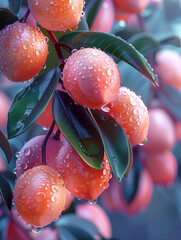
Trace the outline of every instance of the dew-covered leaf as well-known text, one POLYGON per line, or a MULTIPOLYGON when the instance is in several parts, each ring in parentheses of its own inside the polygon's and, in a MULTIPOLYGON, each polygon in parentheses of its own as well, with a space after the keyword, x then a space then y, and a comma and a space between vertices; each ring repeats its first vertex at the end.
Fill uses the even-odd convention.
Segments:
POLYGON ((104 150, 102 142, 98 131, 93 122, 91 118, 85 109, 85 108, 75 103, 66 92, 60 91, 55 91, 53 102, 53 115, 56 123, 59 128, 72 146, 79 155, 87 164, 96 169, 101 169, 101 166, 104 154, 104 150))
POLYGON ((60 71, 59 68, 55 68, 57 69, 53 69, 39 77, 37 77, 33 83, 24 89, 22 90, 17 94, 11 107, 8 114, 8 138, 12 138, 17 136, 19 135, 28 129, 37 119, 40 116, 44 109, 47 105, 55 89, 59 80, 60 75, 60 71))

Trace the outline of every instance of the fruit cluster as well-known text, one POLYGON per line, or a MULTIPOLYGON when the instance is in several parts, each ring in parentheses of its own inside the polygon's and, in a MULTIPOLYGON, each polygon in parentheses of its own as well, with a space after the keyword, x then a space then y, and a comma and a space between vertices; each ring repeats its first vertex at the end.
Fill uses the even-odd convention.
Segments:
MULTIPOLYGON (((97 109, 106 113, 123 129, 128 139, 129 145, 138 145, 147 140, 147 136, 149 121, 148 111, 141 98, 132 91, 125 87, 120 87, 121 83, 120 73, 117 65, 111 56, 99 49, 89 47, 74 51, 65 62, 60 48, 62 44, 55 40, 55 36, 52 31, 64 31, 76 27, 81 18, 84 4, 82 0, 70 1, 61 0, 57 1, 29 0, 29 8, 32 15, 39 25, 47 30, 57 53, 59 60, 59 67, 64 75, 60 77, 57 89, 68 93, 71 98, 77 104, 87 109, 97 109)), ((103 156, 101 169, 95 169, 85 163, 63 135, 59 135, 61 131, 58 129, 56 133, 51 135, 53 129, 51 125, 53 121, 52 108, 52 97, 41 115, 37 120, 37 123, 50 129, 47 136, 42 135, 33 138, 24 145, 20 152, 16 162, 16 174, 18 179, 15 185, 14 192, 14 201, 18 212, 26 222, 34 226, 42 227, 48 225, 58 217, 66 206, 66 196, 70 193, 76 196, 76 197, 93 201, 109 186, 109 180, 112 176, 109 161, 105 152, 103 156)), ((27 81, 34 77, 44 68, 48 54, 48 44, 46 38, 40 29, 36 24, 26 23, 26 17, 22 21, 6 26, 0 33, 0 70, 10 81, 17 82, 22 82, 27 81)), ((70 51, 70 46, 66 46, 70 51)))

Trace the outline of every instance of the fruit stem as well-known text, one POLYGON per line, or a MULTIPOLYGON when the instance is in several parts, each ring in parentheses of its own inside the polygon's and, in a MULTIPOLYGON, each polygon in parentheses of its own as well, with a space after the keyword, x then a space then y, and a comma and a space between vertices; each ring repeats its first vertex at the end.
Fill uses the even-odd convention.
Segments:
POLYGON ((54 133, 53 139, 58 140, 60 140, 60 137, 61 131, 58 129, 55 134, 54 133))
POLYGON ((55 122, 53 121, 49 130, 48 131, 48 132, 43 142, 42 147, 42 165, 46 165, 46 148, 47 142, 49 138, 53 131, 55 124, 55 122))
MULTIPOLYGON (((47 30, 47 32, 51 40, 55 50, 57 53, 60 63, 64 61, 64 57, 60 48, 59 43, 54 34, 52 31, 47 30)), ((62 65, 61 63, 60 66, 62 65)))
POLYGON ((30 12, 29 8, 28 8, 25 14, 19 21, 21 23, 25 23, 30 13, 30 12))
POLYGON ((74 50, 75 48, 67 44, 60 42, 62 43, 59 42, 58 41, 56 45, 63 48, 67 51, 69 52, 70 51, 74 50))
POLYGON ((137 14, 137 18, 139 23, 140 28, 142 32, 146 32, 144 22, 142 16, 139 14, 137 14))

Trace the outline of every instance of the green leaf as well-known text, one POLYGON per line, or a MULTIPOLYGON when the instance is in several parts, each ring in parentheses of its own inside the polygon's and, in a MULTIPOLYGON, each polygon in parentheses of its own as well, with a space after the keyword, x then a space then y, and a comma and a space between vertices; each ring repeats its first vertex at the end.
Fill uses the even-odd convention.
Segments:
POLYGON ((9 211, 11 215, 12 200, 13 194, 12 196, 12 191, 10 185, 6 179, 4 178, 2 173, 0 173, 0 194, 9 211))
POLYGON ((21 4, 21 0, 0 0, 0 8, 6 8, 10 10, 15 14, 17 15, 20 9, 21 4))
POLYGON ((121 127, 117 123, 117 122, 106 113, 102 111, 98 110, 91 110, 91 112, 90 113, 97 124, 97 128, 99 129, 99 132, 103 142, 104 148, 110 164, 112 170, 118 182, 121 182, 122 178, 125 174, 128 168, 130 159, 130 153, 128 140, 126 135, 121 127))
POLYGON ((134 161, 134 163, 129 175, 125 181, 123 181, 123 191, 125 199, 127 203, 131 203, 135 197, 137 193, 139 186, 140 182, 140 178, 142 170, 142 167, 139 161, 134 161))
POLYGON ((155 40, 151 34, 143 33, 139 33, 141 34, 137 34, 133 36, 128 40, 130 44, 131 44, 140 52, 145 56, 157 49, 159 48, 159 43, 156 39, 155 40))
POLYGON ((136 69, 157 85, 157 75, 154 74, 152 69, 143 55, 138 52, 135 48, 124 40, 111 34, 100 32, 80 32, 79 34, 78 30, 76 33, 71 33, 66 35, 65 38, 59 39, 66 42, 69 37, 69 44, 72 40, 72 44, 77 48, 86 47, 95 47, 110 54, 119 59, 119 61, 122 60, 130 65, 136 69))
POLYGON ((161 39, 160 40, 160 44, 163 45, 172 45, 180 48, 181 44, 181 41, 179 37, 177 36, 169 36, 167 37, 165 39, 165 37, 161 39))
MULTIPOLYGON (((95 234, 101 235, 95 225, 87 220, 83 218, 77 216, 73 214, 67 214, 62 217, 61 221, 55 223, 56 226, 59 230, 60 228, 59 233, 61 233, 62 226, 64 228, 72 234, 75 238, 75 239, 82 240, 94 240, 95 238, 94 239, 95 234)), ((73 237, 72 239, 74 239, 73 237)), ((69 240, 68 238, 67 240, 69 240)))
POLYGON ((29 128, 37 119, 40 116, 44 109, 47 105, 55 89, 59 80, 60 74, 60 69, 56 68, 44 74, 37 78, 36 79, 33 83, 24 89, 22 90, 17 94, 11 107, 8 114, 8 138, 12 138, 17 136, 21 134, 29 128))
POLYGON ((129 139, 128 138, 129 152, 129 164, 127 169, 125 173, 125 177, 128 177, 128 175, 132 167, 133 163, 133 156, 132 147, 129 139))
POLYGON ((4 27, 5 29, 5 26, 12 24, 17 21, 18 21, 18 17, 12 12, 8 9, 4 8, 0 8, 0 29, 1 31, 4 27))
POLYGON ((13 153, 10 145, 8 141, 2 132, 0 130, 0 147, 3 151, 7 159, 8 163, 10 163, 12 159, 13 155, 13 153))
POLYGON ((85 32, 76 36, 73 40, 73 45, 77 46, 78 47, 93 47, 100 48, 101 50, 111 54, 119 59, 124 61, 129 64, 140 72, 157 85, 157 76, 154 74, 152 69, 143 55, 138 52, 134 47, 122 39, 113 35, 107 33, 95 32, 85 32))
POLYGON ((98 11, 102 2, 102 0, 99 0, 95 1, 93 3, 93 0, 91 5, 93 6, 90 6, 89 4, 89 11, 87 11, 87 22, 89 27, 91 27, 98 11))
POLYGON ((90 166, 96 169, 101 169, 102 162, 104 154, 104 150, 102 142, 99 134, 92 120, 87 112, 85 108, 75 103, 66 92, 60 91, 55 91, 53 99, 53 115, 56 123, 59 128, 72 146, 82 159, 90 166))

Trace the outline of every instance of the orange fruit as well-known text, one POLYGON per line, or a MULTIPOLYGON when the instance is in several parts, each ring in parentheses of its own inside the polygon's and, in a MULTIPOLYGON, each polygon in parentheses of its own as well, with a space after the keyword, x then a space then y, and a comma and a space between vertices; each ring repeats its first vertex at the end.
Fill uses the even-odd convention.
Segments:
POLYGON ((40 71, 43 67, 46 61, 48 52, 48 46, 45 37, 38 27, 25 23, 17 23, 13 25, 9 25, 4 29, 0 33, 0 71, 10 80, 16 82, 22 82, 30 79, 36 76, 40 71))
POLYGON ((113 0, 114 3, 116 8, 117 8, 126 12, 131 13, 141 13, 147 6, 150 0, 113 0))
POLYGON ((171 149, 174 145, 176 140, 175 131, 175 130, 172 119, 171 118, 167 112, 161 108, 152 108, 154 109, 149 109, 149 121, 148 136, 147 134, 148 139, 147 143, 142 147, 148 152, 161 153, 171 149))
POLYGON ((11 103, 9 98, 8 97, 4 92, 0 91, 0 129, 4 129, 6 127, 8 118, 8 113, 10 106, 11 103))
MULTIPOLYGON (((16 161, 16 172, 17 178, 18 178, 27 170, 39 165, 42 165, 42 150, 41 152, 43 142, 45 138, 45 135, 40 135, 42 136, 37 136, 29 140, 23 147, 19 153, 19 154, 16 161)), ((56 164, 55 159, 58 154, 60 149, 62 145, 62 142, 58 140, 53 139, 52 135, 48 140, 46 148, 46 155, 47 165, 48 165, 53 168, 56 169, 56 164)))
POLYGON ((97 228, 104 238, 109 239, 112 237, 112 230, 111 223, 108 216, 104 210, 101 206, 97 204, 93 205, 88 204, 90 203, 86 203, 84 204, 78 204, 76 207, 76 215, 80 217, 84 218, 89 221, 93 223, 97 228))
POLYGON ((97 49, 91 48, 84 48, 76 52, 69 57, 65 65, 63 72, 63 82, 66 90, 71 96, 74 101, 81 105, 85 107, 94 108, 101 108, 101 107, 114 99, 119 89, 120 83, 120 75, 119 70, 116 64, 112 58, 102 51, 97 49))
POLYGON ((181 91, 181 71, 180 67, 181 63, 181 58, 180 54, 175 51, 167 49, 162 50, 158 51, 155 57, 156 64, 154 68, 163 82, 164 83, 176 88, 181 91))
POLYGON ((155 184, 165 185, 169 185, 173 183, 176 177, 177 173, 178 166, 177 161, 175 157, 171 151, 165 151, 167 152, 159 153, 155 153, 148 154, 145 158, 144 164, 150 173, 155 184))
POLYGON ((76 27, 78 24, 80 20, 82 14, 83 6, 83 0, 76 0, 72 1, 68 0, 30 0, 28 1, 30 10, 35 19, 43 28, 54 31, 61 31, 76 27))
POLYGON ((90 31, 96 31, 105 32, 109 33, 111 31, 114 21, 115 10, 114 7, 112 0, 106 0, 102 1, 101 5, 97 14, 90 29, 90 31))
POLYGON ((132 91, 125 87, 121 87, 116 97, 110 104, 106 105, 106 107, 108 110, 108 114, 115 119, 116 122, 122 127, 130 141, 132 145, 140 144, 141 143, 145 140, 147 139, 147 135, 149 122, 148 112, 146 107, 140 97, 138 96, 132 91))
POLYGON ((14 192, 14 200, 17 211, 26 222, 34 226, 38 226, 42 227, 48 225, 57 218, 58 218, 62 211, 65 205, 66 195, 66 190, 64 186, 64 182, 56 170, 48 166, 41 165, 28 170, 24 173, 18 180, 15 185, 14 192))
POLYGON ((59 152, 59 154, 56 158, 57 167, 57 171, 59 172, 65 183, 67 190, 77 197, 89 200, 94 200, 109 186, 108 182, 110 177, 110 165, 105 155, 103 162, 101 170, 94 169, 82 160, 72 147, 65 138, 62 137, 61 140, 63 144, 59 152))

